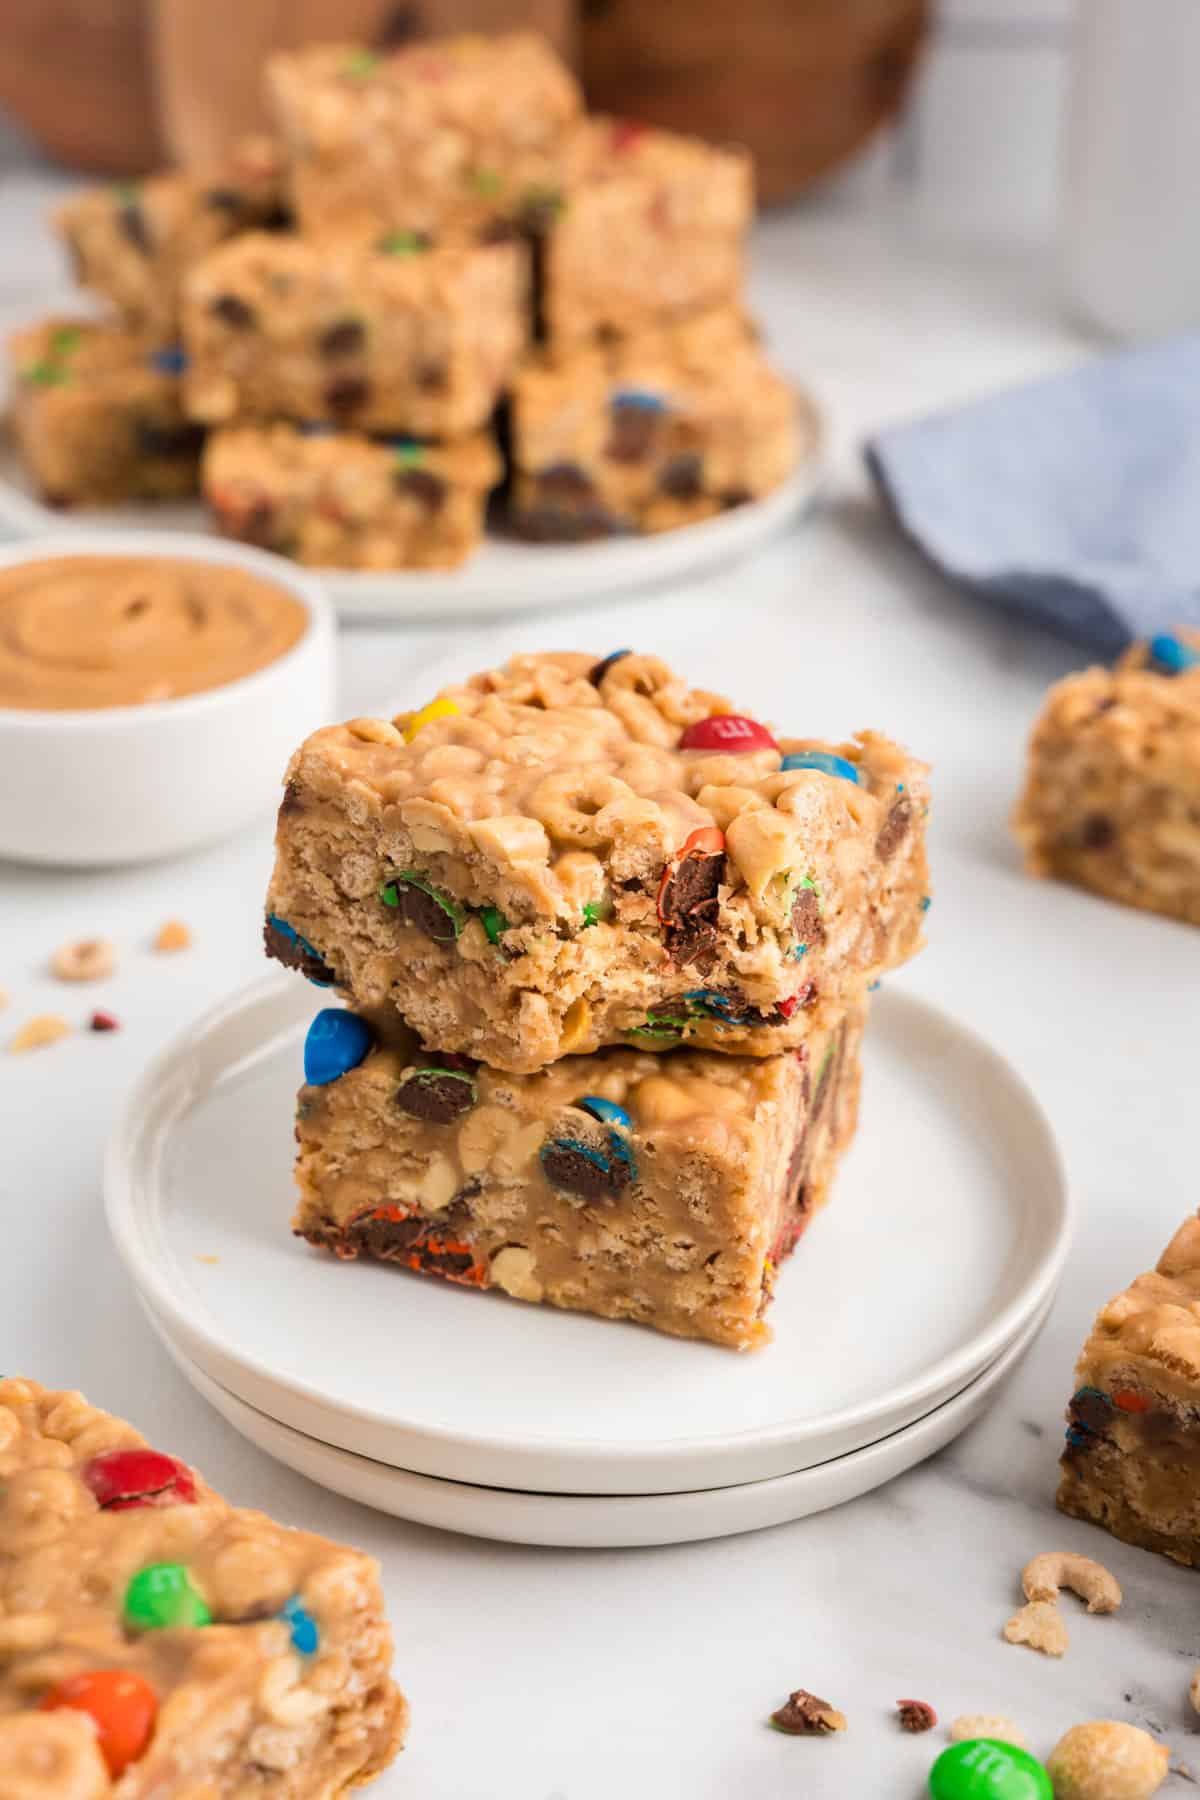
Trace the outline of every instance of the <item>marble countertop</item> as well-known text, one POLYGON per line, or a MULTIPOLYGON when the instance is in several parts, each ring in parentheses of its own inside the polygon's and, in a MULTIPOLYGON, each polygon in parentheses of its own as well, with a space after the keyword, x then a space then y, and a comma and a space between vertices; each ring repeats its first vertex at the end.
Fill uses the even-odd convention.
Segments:
MULTIPOLYGON (((1097 1303, 1150 1263, 1196 1200, 1192 1114, 1200 934, 1024 877, 1006 828, 1027 732, 1045 687, 1079 660, 1071 648, 989 613, 930 574, 877 510, 855 453, 864 430, 1071 362, 1090 348, 1060 320, 1047 266, 1035 256, 978 258, 920 244, 889 214, 831 209, 775 216, 758 230, 754 293, 782 363, 816 389, 833 422, 831 497, 817 517, 747 561, 672 591, 519 622, 343 632, 339 654, 343 713, 417 704, 449 673, 486 665, 521 647, 639 645, 683 666, 693 679, 815 733, 879 724, 935 763, 930 948, 902 982, 967 1018, 1019 1065, 1056 1125, 1080 1207, 1080 1232, 1056 1306, 1035 1348, 984 1420, 930 1463, 843 1509, 758 1534, 674 1549, 565 1553, 492 1544, 407 1525, 334 1498, 250 1448, 189 1389, 149 1332, 108 1241, 98 1192, 101 1149, 114 1110, 145 1058, 225 991, 261 973, 258 914, 269 857, 269 820, 210 854, 103 875, 0 868, 0 980, 10 993, 4 1036, 33 1011, 85 1008, 91 996, 55 986, 44 967, 60 940, 92 932, 118 941, 123 967, 103 997, 123 1022, 117 1036, 78 1035, 39 1055, 0 1059, 1 1367, 85 1390, 200 1466, 230 1496, 367 1547, 382 1559, 397 1641, 396 1670, 414 1705, 411 1747, 375 1790, 385 1800, 608 1800, 609 1795, 916 1800, 943 1734, 903 1738, 891 1712, 897 1695, 930 1699, 946 1721, 961 1712, 1007 1713, 1043 1755, 1069 1724, 1104 1715, 1146 1724, 1200 1768, 1186 1686, 1200 1650, 1194 1576, 1054 1514, 1055 1463, 1073 1361, 1097 1303), (1091 1620, 1069 1601, 1070 1653, 1056 1664, 1000 1641, 1025 1560, 1060 1545, 1095 1552, 1120 1576, 1127 1598, 1118 1616, 1091 1620), (848 1733, 824 1742, 783 1739, 763 1722, 794 1686, 816 1690, 849 1715, 848 1733), (168 914, 194 927, 195 948, 170 962, 149 955, 148 938, 168 914)), ((39 222, 52 180, 20 168, 0 181, 0 324, 62 296, 63 270, 39 222)), ((847 1296, 847 1328, 872 1331, 847 1296)))

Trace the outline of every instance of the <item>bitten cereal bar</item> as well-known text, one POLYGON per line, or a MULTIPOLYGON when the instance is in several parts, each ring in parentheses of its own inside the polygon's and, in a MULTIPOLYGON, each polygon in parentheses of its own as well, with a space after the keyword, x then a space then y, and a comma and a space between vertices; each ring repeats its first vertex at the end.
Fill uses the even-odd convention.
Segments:
POLYGON ((149 1447, 130 1425, 90 1406, 78 1392, 51 1392, 31 1380, 0 1379, 0 1794, 7 1800, 111 1800, 334 1800, 379 1772, 399 1749, 408 1709, 390 1676, 392 1643, 383 1614, 377 1567, 367 1556, 226 1503, 185 1463, 149 1447))
POLYGON ((1112 671, 1098 667, 1068 677, 1051 690, 1033 733, 1026 784, 1013 821, 1030 872, 1068 880, 1129 905, 1200 924, 1200 630, 1183 630, 1133 645, 1112 671))
POLYGON ((348 45, 314 47, 273 57, 267 66, 268 95, 289 154, 291 195, 303 232, 326 239, 345 237, 370 243, 391 232, 439 233, 518 211, 527 198, 561 182, 564 134, 582 110, 580 87, 546 42, 532 33, 515 33, 489 38, 468 35, 424 42, 381 55, 348 45))
POLYGON ((136 183, 89 189, 60 206, 54 222, 69 251, 79 283, 112 303, 129 322, 168 343, 178 338, 180 287, 186 272, 217 246, 240 231, 282 222, 282 164, 277 146, 267 137, 255 137, 238 144, 227 166, 202 174, 167 173, 136 183))
POLYGON ((180 354, 124 327, 58 316, 11 335, 7 344, 12 371, 10 418, 13 437, 27 472, 48 504, 61 507, 108 504, 125 499, 153 499, 195 493, 203 430, 184 418, 181 401, 180 354))
POLYGON ((788 384, 770 368, 740 315, 723 311, 610 345, 540 353, 530 358, 514 380, 511 397, 514 527, 521 535, 538 540, 572 540, 627 532, 672 529, 764 495, 784 481, 795 464, 801 440, 810 447, 816 432, 814 416, 788 384))
POLYGON ((358 434, 302 431, 286 424, 229 426, 213 433, 203 461, 203 489, 222 534, 265 547, 309 564, 366 569, 453 567, 465 560, 480 543, 488 492, 499 482, 503 468, 492 437, 482 432, 444 445, 379 441, 358 434))
POLYGON ((528 259, 524 244, 510 242, 382 251, 330 246, 287 236, 257 233, 235 240, 193 271, 185 286, 184 339, 189 358, 185 400, 191 415, 210 424, 248 417, 330 422, 342 428, 438 437, 469 433, 485 425, 527 339, 528 259))
POLYGON ((498 1288, 516 1298, 650 1325, 663 1332, 743 1349, 759 1346, 771 1336, 763 1320, 777 1269, 826 1198, 840 1156, 853 1136, 857 1112, 862 1014, 855 1012, 796 1052, 760 1060, 678 1050, 663 1058, 621 1048, 565 1059, 534 1075, 508 1077, 456 1056, 424 1052, 409 1034, 370 1050, 362 1020, 336 1010, 320 1014, 312 1029, 297 1116, 299 1205, 293 1222, 297 1234, 347 1260, 362 1254, 474 1288, 498 1288))
POLYGON ((525 215, 543 227, 541 308, 547 336, 556 345, 582 342, 596 336, 628 335, 697 311, 738 304, 743 279, 745 234, 753 215, 753 170, 749 154, 619 120, 592 117, 577 128, 570 140, 563 186, 527 206, 525 215))
POLYGON ((1200 1566, 1200 1219, 1191 1217, 1180 1227, 1152 1273, 1143 1274, 1100 1310, 1075 1370, 1076 1391, 1070 1403, 1058 1504, 1065 1513, 1097 1523, 1128 1543, 1159 1551, 1188 1566, 1200 1566))
POLYGON ((615 1042, 658 1051, 684 1044, 761 1057, 795 1047, 858 1000, 868 983, 919 948, 928 881, 925 855, 926 767, 871 731, 838 748, 776 738, 716 694, 690 690, 657 658, 620 651, 601 661, 576 653, 526 655, 444 691, 429 706, 391 722, 363 719, 317 731, 291 759, 279 821, 265 937, 269 954, 347 992, 360 1007, 392 1006, 428 1043, 519 1073, 615 1042))

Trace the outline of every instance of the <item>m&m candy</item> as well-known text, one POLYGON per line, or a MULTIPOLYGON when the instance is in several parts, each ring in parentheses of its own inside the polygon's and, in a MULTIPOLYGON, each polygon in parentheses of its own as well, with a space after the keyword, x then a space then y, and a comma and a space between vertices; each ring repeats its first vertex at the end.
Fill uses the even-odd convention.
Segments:
POLYGON ((154 1688, 139 1674, 116 1668, 81 1672, 58 1683, 45 1694, 39 1703, 41 1711, 68 1709, 86 1714, 94 1724, 98 1746, 114 1781, 145 1753, 156 1721, 158 1702, 154 1688))
POLYGON ((284 1605, 281 1616, 290 1629, 292 1647, 304 1656, 314 1654, 319 1644, 319 1629, 314 1618, 302 1605, 298 1596, 292 1596, 284 1605))
POLYGON ((402 734, 406 743, 411 743, 424 726, 438 719, 458 715, 461 709, 452 701, 447 698, 438 698, 411 715, 402 728, 402 734))
POLYGON ((1200 666, 1200 653, 1172 634, 1159 634, 1149 642, 1149 661, 1160 674, 1176 675, 1195 666, 1200 666))
POLYGON ((1031 1754, 1015 1746, 993 1739, 973 1739, 949 1747, 938 1758, 930 1771, 929 1790, 933 1800, 1053 1800, 1052 1784, 1044 1768, 1031 1754))
POLYGON ((720 751, 728 753, 736 753, 778 748, 775 738, 759 722, 745 716, 717 714, 699 721, 687 727, 680 738, 679 749, 684 750, 720 751))
POLYGON ((195 1503, 195 1481, 191 1470, 176 1459, 148 1448, 103 1453, 90 1460, 81 1471, 81 1477, 102 1509, 113 1512, 147 1507, 195 1503))
POLYGON ((123 1609, 125 1623, 131 1630, 140 1631, 178 1627, 201 1627, 212 1623, 212 1615, 206 1603, 196 1589, 185 1566, 177 1563, 156 1563, 144 1567, 131 1578, 126 1590, 123 1609))
POLYGON ((326 1008, 317 1014, 310 1025, 304 1047, 304 1074, 306 1083, 313 1085, 328 1085, 359 1065, 366 1057, 372 1042, 371 1030, 362 1019, 352 1012, 337 1008, 326 1008))
POLYGON ((812 770, 855 783, 859 783, 859 774, 855 765, 845 759, 830 752, 814 751, 805 751, 786 754, 781 763, 781 771, 801 769, 812 770))
POLYGON ((576 1106, 601 1122, 629 1131, 633 1130, 633 1121, 628 1112, 618 1104, 600 1096, 585 1095, 574 1101, 576 1106))

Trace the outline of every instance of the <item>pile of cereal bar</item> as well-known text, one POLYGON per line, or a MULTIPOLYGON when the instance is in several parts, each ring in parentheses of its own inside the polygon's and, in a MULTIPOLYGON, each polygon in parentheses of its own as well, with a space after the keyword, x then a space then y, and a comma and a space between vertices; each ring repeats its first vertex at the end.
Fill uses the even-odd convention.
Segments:
POLYGON ((203 492, 222 533, 316 565, 366 569, 454 567, 479 545, 490 500, 505 527, 532 541, 570 541, 679 527, 764 495, 786 479, 813 424, 795 391, 767 362, 742 301, 746 233, 753 211, 753 176, 747 153, 585 112, 576 80, 539 36, 437 39, 382 53, 346 46, 317 46, 271 58, 265 80, 277 135, 244 141, 221 170, 161 174, 138 184, 85 192, 62 207, 56 219, 82 285, 111 306, 110 319, 51 317, 13 337, 13 432, 30 477, 49 504, 66 507, 203 492))
POLYGON ((529 654, 445 690, 417 713, 324 727, 300 746, 287 771, 265 927, 267 953, 353 1005, 322 1009, 309 1030, 297 1117, 298 1236, 348 1262, 364 1255, 449 1281, 743 1349, 763 1344, 775 1273, 823 1203, 855 1127, 869 988, 919 949, 927 901, 927 768, 874 731, 838 745, 776 736, 716 694, 691 689, 656 657, 619 650, 601 660, 580 653, 529 654))

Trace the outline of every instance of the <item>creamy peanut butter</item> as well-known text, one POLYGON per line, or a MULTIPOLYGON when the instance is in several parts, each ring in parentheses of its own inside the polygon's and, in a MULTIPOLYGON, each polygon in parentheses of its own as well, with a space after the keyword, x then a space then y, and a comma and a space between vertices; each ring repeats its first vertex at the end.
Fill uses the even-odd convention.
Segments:
POLYGON ((0 706, 21 709, 75 710, 145 704, 212 689, 260 670, 286 653, 303 635, 307 622, 306 608, 283 588, 241 568, 166 557, 83 555, 57 557, 0 569, 0 706))

